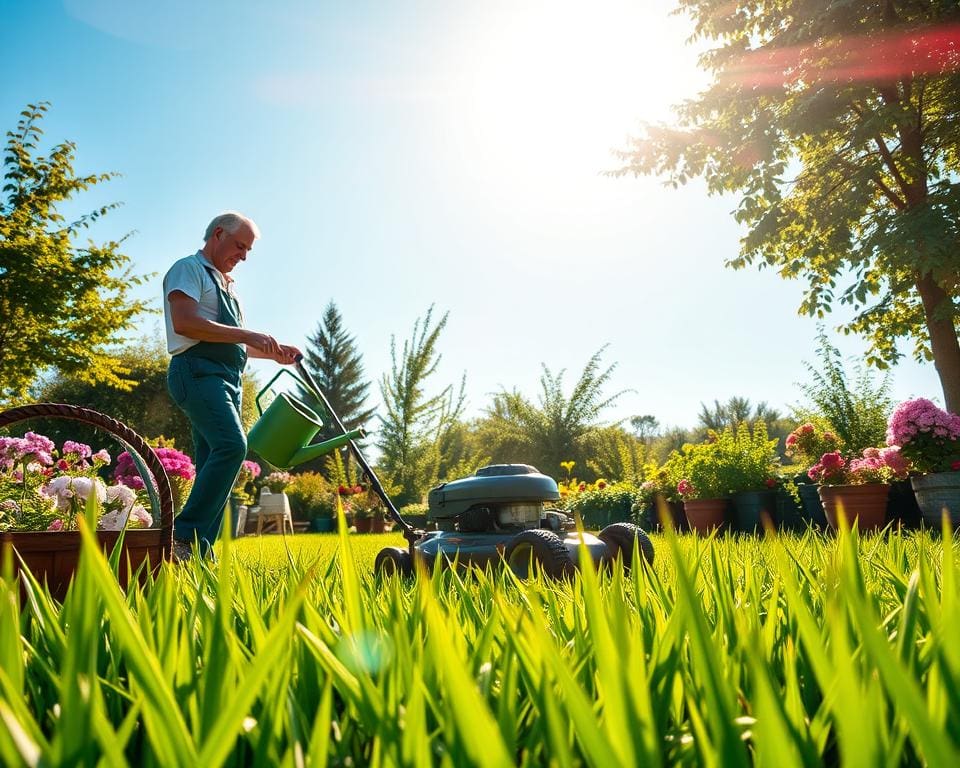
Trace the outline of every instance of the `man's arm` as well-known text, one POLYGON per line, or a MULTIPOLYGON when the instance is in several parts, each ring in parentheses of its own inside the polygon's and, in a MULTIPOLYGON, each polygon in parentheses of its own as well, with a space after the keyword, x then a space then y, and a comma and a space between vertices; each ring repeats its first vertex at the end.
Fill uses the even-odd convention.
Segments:
POLYGON ((283 363, 289 355, 283 351, 277 341, 271 336, 246 329, 222 324, 201 317, 199 313, 199 304, 183 292, 175 290, 168 295, 173 329, 177 334, 199 341, 245 344, 249 351, 254 351, 252 356, 270 359, 283 363))

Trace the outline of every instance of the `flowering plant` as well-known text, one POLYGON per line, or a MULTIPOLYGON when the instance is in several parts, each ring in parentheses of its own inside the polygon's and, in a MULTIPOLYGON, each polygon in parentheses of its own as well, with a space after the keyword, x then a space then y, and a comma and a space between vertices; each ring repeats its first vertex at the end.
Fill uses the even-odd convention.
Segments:
POLYGON ((935 472, 960 470, 960 416, 947 412, 925 398, 919 398, 899 404, 889 419, 886 440, 889 446, 900 446, 900 451, 909 462, 911 469, 924 474, 935 472))
POLYGON ((121 484, 108 486, 98 474, 112 459, 105 450, 93 452, 89 445, 66 440, 61 451, 57 451, 53 442, 44 436, 29 431, 23 438, 0 437, 0 530, 15 531, 64 531, 76 529, 78 519, 90 499, 97 504, 99 530, 118 530, 124 527, 151 527, 152 517, 138 500, 135 491, 121 484))
POLYGON ((252 484, 255 479, 260 476, 262 470, 259 464, 251 460, 243 460, 232 490, 232 494, 243 497, 246 501, 252 497, 248 487, 252 484))
MULTIPOLYGON (((171 447, 162 446, 153 448, 169 479, 174 500, 175 512, 180 511, 192 487, 196 472, 192 460, 185 454, 171 447)), ((116 482, 140 492, 145 489, 145 484, 129 452, 125 451, 118 455, 113 475, 116 482)), ((156 485, 151 472, 150 479, 156 485)))
POLYGON ((262 482, 272 493, 281 493, 292 483, 293 477, 289 472, 283 471, 275 471, 266 476, 262 482))
POLYGON ((359 518, 364 518, 372 516, 382 516, 383 512, 382 503, 378 495, 371 489, 365 489, 360 485, 352 487, 354 492, 350 500, 350 509, 354 517, 359 518))
POLYGON ((860 485, 882 483, 888 483, 894 480, 907 478, 908 470, 907 463, 897 446, 882 448, 866 448, 861 456, 847 460, 838 452, 827 452, 808 472, 808 476, 814 481, 823 485, 860 485))
POLYGON ((796 459, 803 465, 808 467, 816 463, 821 456, 827 453, 837 451, 841 448, 841 442, 835 434, 819 425, 808 422, 798 427, 788 435, 785 441, 785 452, 788 457, 796 459))

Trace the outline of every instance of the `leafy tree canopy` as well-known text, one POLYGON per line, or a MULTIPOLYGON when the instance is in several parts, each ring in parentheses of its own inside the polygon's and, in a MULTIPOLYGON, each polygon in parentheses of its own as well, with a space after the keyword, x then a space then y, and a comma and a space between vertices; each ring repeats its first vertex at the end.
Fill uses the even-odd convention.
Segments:
POLYGON ((673 185, 702 176, 712 193, 739 192, 736 219, 747 227, 739 256, 727 263, 736 269, 751 264, 774 267, 783 278, 805 278, 807 285, 800 311, 821 317, 838 302, 853 307, 854 317, 842 330, 864 335, 869 341, 868 363, 884 367, 899 360, 898 339, 910 338, 917 359, 934 359, 949 409, 960 412, 960 346, 957 335, 960 259, 957 254, 960 225, 960 131, 960 51, 956 44, 960 7, 957 2, 790 0, 783 2, 708 0, 680 0, 680 9, 695 21, 694 37, 716 44, 700 60, 715 78, 706 92, 679 107, 677 126, 650 126, 620 155, 625 164, 613 174, 666 174, 673 185))
POLYGON ((42 131, 39 124, 48 107, 45 103, 25 108, 15 131, 9 132, 4 158, 4 184, 0 198, 0 401, 8 402, 25 398, 31 385, 43 369, 53 368, 87 383, 104 382, 121 389, 133 386, 129 371, 110 350, 132 328, 135 316, 146 309, 145 302, 129 299, 129 291, 145 278, 131 274, 128 257, 119 251, 120 242, 78 244, 80 232, 118 204, 106 205, 68 224, 56 208, 90 186, 109 180, 114 174, 76 176, 73 170, 75 146, 70 141, 55 146, 47 158, 36 154, 42 131))

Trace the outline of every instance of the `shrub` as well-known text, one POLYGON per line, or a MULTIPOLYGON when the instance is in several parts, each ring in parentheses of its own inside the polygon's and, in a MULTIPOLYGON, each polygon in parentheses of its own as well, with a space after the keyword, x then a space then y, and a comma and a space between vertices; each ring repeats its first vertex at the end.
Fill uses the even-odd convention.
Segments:
POLYGON ((677 481, 677 491, 683 499, 724 498, 733 493, 775 487, 779 461, 776 451, 777 439, 769 439, 764 422, 757 422, 752 431, 744 422, 735 431, 729 426, 719 433, 711 431, 708 440, 702 443, 685 445, 678 454, 672 455, 665 466, 668 476, 677 481))
POLYGON ((298 519, 331 518, 335 516, 336 510, 336 488, 320 474, 315 472, 305 472, 294 476, 292 481, 285 489, 289 500, 293 516, 298 519))
POLYGON ((579 514, 585 528, 592 529, 601 528, 613 522, 628 521, 632 519, 634 503, 639 489, 631 483, 624 482, 608 484, 601 480, 592 487, 566 497, 563 504, 566 511, 579 514))

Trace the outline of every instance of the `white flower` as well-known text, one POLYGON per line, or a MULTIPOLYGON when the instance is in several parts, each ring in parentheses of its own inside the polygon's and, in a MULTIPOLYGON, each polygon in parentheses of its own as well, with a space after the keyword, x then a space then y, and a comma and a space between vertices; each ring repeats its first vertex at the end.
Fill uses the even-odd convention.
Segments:
POLYGON ((123 510, 118 509, 101 515, 98 522, 98 529, 106 531, 120 531, 124 525, 126 515, 123 510))
POLYGON ((66 511, 70 509, 74 497, 83 504, 93 491, 97 499, 102 505, 106 498, 106 485, 98 478, 60 476, 53 479, 41 489, 44 494, 55 499, 59 510, 66 511))
POLYGON ((129 522, 130 527, 149 528, 153 525, 153 519, 149 512, 141 505, 137 504, 133 508, 130 513, 129 522))
POLYGON ((121 510, 127 511, 136 501, 136 494, 134 490, 122 484, 117 484, 106 488, 106 501, 108 505, 117 504, 121 510))

